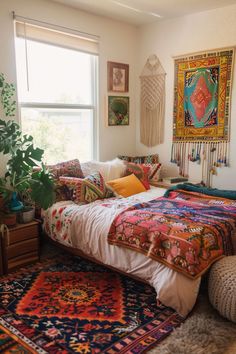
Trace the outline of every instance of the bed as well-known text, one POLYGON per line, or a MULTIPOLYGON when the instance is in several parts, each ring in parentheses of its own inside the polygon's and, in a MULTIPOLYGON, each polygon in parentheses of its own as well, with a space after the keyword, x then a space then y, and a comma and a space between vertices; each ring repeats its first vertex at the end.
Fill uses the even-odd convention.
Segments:
POLYGON ((91 259, 116 269, 148 283, 155 288, 157 296, 157 300, 174 309, 182 316, 186 316, 192 309, 196 301, 201 281, 201 276, 191 278, 169 267, 165 264, 131 249, 108 243, 107 237, 114 221, 117 217, 137 204, 144 203, 144 204, 162 197, 165 192, 164 188, 151 187, 148 191, 131 196, 127 198, 110 198, 96 201, 92 203, 79 205, 70 200, 57 202, 50 208, 46 212, 44 216, 44 229, 49 238, 63 247, 76 253, 75 250, 91 259))

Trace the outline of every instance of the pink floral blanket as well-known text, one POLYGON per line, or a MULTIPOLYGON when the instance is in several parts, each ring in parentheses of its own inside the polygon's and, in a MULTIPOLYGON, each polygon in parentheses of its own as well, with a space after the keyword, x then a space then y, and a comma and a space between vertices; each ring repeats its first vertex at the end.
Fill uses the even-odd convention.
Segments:
POLYGON ((235 231, 236 225, 236 201, 209 196, 197 193, 178 190, 171 192, 168 198, 163 197, 155 199, 149 202, 137 204, 121 212, 113 221, 108 236, 108 242, 111 244, 131 249, 135 251, 140 252, 151 258, 163 263, 169 267, 191 278, 197 278, 206 271, 211 264, 223 256, 232 254, 232 246, 231 233, 235 231))

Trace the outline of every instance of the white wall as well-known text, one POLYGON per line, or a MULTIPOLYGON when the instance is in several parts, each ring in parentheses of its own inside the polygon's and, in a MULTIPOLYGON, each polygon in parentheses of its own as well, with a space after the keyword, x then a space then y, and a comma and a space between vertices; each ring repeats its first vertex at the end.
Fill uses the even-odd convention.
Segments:
MULTIPOLYGON (((177 173, 177 169, 170 161, 172 134, 173 108, 174 72, 174 65, 173 56, 236 45, 236 5, 174 19, 164 21, 144 26, 140 28, 139 39, 139 63, 138 74, 140 74, 148 56, 155 53, 159 58, 167 74, 166 79, 166 102, 165 125, 165 138, 163 144, 149 149, 140 143, 139 127, 139 123, 137 120, 137 129, 136 152, 142 154, 153 152, 159 152, 161 161, 165 167, 165 175, 173 175, 177 173)), ((236 64, 234 67, 234 81, 232 93, 231 130, 231 167, 218 169, 218 176, 213 178, 213 186, 221 188, 231 189, 236 189, 236 95, 236 83, 235 79, 236 64)), ((201 179, 201 172, 199 167, 192 163, 190 167, 190 178, 196 180, 201 179)), ((139 106, 139 88, 137 94, 137 109, 139 106)))
MULTIPOLYGON (((100 36, 99 76, 100 80, 99 91, 99 131, 98 129, 100 151, 99 156, 100 160, 105 160, 113 158, 120 154, 135 154, 135 88, 137 49, 137 28, 133 26, 99 16, 90 15, 90 14, 46 0, 0 0, 0 46, 1 50, 0 61, 0 71, 5 74, 7 81, 16 83, 16 75, 14 45, 14 29, 12 17, 12 11, 19 15, 71 28, 100 36), (130 74, 129 86, 130 106, 130 125, 122 127, 107 127, 105 121, 106 117, 105 100, 107 93, 107 61, 114 61, 129 64, 130 74)), ((0 170, 3 163, 2 155, 0 156, 0 170)))
MULTIPOLYGON (((99 77, 100 75, 99 96, 99 159, 104 160, 110 159, 119 154, 142 154, 158 152, 165 167, 165 175, 176 174, 177 170, 175 166, 169 162, 170 158, 172 135, 173 103, 174 68, 173 56, 236 45, 236 5, 192 15, 151 24, 138 28, 120 22, 93 15, 46 0, 0 0, 0 46, 1 50, 0 63, 0 72, 5 73, 7 80, 11 82, 16 82, 13 21, 11 12, 14 11, 19 15, 68 27, 100 36, 99 77), (140 143, 139 132, 139 75, 148 56, 153 53, 157 54, 167 74, 166 79, 166 102, 165 125, 165 137, 164 144, 151 149, 147 148, 140 143), (130 64, 130 88, 129 92, 130 100, 130 125, 126 127, 107 127, 105 121, 106 117, 105 100, 107 93, 107 60, 130 64)), ((224 188, 236 188, 236 138, 235 134, 236 130, 236 86, 234 82, 232 95, 231 130, 231 167, 219 169, 218 176, 214 178, 214 186, 224 188)), ((190 169, 190 177, 196 180, 200 177, 200 169, 193 165, 190 169)), ((4 163, 0 155, 0 170, 4 163)), ((235 76, 236 64, 233 71, 235 76)))

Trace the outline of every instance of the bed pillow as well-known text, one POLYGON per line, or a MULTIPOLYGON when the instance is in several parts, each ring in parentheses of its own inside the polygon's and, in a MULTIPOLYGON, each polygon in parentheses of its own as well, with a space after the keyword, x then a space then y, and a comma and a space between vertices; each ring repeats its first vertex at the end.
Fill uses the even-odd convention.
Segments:
POLYGON ((155 164, 145 164, 145 166, 149 166, 150 167, 149 174, 149 180, 150 184, 155 183, 161 180, 160 173, 161 173, 161 169, 162 165, 159 163, 155 164))
POLYGON ((141 182, 144 186, 146 190, 150 189, 149 178, 150 167, 143 164, 129 163, 127 163, 126 166, 126 175, 134 174, 141 182))
POLYGON ((102 176, 98 171, 92 174, 82 179, 82 178, 69 177, 61 176, 59 179, 60 182, 64 184, 69 188, 73 188, 73 199, 75 203, 89 203, 93 202, 98 199, 103 199, 115 196, 114 195, 113 192, 107 188, 104 180, 102 176))
POLYGON ((124 160, 128 162, 131 162, 141 164, 157 164, 159 162, 159 158, 158 154, 151 154, 153 155, 140 156, 132 157, 134 156, 118 155, 118 157, 119 159, 124 160))
POLYGON ((83 178, 84 177, 79 160, 78 159, 74 159, 72 160, 71 160, 63 162, 53 165, 47 165, 47 167, 56 179, 57 179, 61 176, 68 176, 72 177, 83 178))
POLYGON ((72 200, 73 198, 73 188, 66 185, 58 180, 55 180, 54 185, 55 198, 55 202, 58 202, 68 200, 72 200))
POLYGON ((84 176, 87 176, 97 171, 100 172, 103 177, 105 181, 107 181, 119 178, 124 176, 126 167, 124 161, 121 161, 121 160, 117 158, 110 161, 103 162, 95 161, 89 161, 81 164, 81 166, 84 176))
POLYGON ((127 176, 107 182, 107 185, 112 189, 115 194, 124 197, 129 197, 129 196, 143 192, 147 191, 146 190, 144 186, 137 177, 133 174, 127 176))

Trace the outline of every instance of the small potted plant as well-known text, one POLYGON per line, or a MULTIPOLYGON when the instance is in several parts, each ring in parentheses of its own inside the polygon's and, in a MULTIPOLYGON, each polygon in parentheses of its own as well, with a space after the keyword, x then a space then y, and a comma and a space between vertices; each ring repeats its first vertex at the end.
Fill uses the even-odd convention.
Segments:
POLYGON ((0 153, 8 154, 9 158, 6 165, 6 172, 4 177, 0 178, 0 192, 4 199, 8 210, 16 212, 21 210, 29 204, 35 203, 44 209, 46 209, 53 203, 54 197, 54 188, 53 180, 49 172, 42 163, 43 150, 34 147, 33 142, 33 137, 22 135, 20 128, 14 121, 7 121, 0 120, 0 153))
MULTIPOLYGON (((33 137, 28 135, 23 135, 19 126, 14 120, 0 120, 0 153, 8 156, 9 158, 6 164, 6 171, 4 176, 0 178, 0 193, 3 198, 5 211, 17 212, 27 207, 26 202, 35 203, 46 210, 53 202, 54 198, 54 187, 53 180, 49 172, 44 165, 42 161, 44 151, 34 146, 33 141, 33 137)), ((1 100, 6 117, 11 117, 15 115, 16 103, 12 99, 14 88, 13 84, 6 84, 3 74, 0 74, 0 78, 1 100)))

